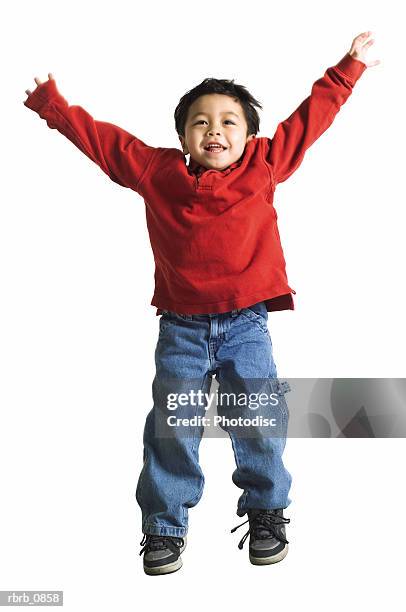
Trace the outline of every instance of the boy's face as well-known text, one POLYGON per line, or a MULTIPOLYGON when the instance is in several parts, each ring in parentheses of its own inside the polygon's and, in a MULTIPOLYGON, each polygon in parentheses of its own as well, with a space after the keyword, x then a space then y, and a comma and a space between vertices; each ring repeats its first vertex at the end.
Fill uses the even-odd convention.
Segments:
POLYGON ((206 94, 196 99, 190 107, 185 126, 185 137, 179 136, 184 154, 189 154, 194 161, 206 168, 221 170, 225 169, 240 158, 247 142, 256 137, 253 133, 247 137, 247 124, 242 106, 239 101, 225 94, 206 94), (206 149, 207 145, 213 141, 220 143, 225 148, 210 150, 206 149))

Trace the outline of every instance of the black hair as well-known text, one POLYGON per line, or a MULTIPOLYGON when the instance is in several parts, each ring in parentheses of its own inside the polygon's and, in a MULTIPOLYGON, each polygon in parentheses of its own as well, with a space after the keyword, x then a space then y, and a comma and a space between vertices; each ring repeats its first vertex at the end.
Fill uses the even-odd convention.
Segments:
POLYGON ((239 101, 243 109, 247 125, 247 136, 251 134, 257 134, 259 130, 260 119, 257 111, 255 107, 262 109, 262 105, 252 96, 245 86, 234 83, 234 79, 230 80, 225 79, 205 78, 201 83, 185 93, 180 100, 174 112, 175 126, 178 135, 185 137, 185 126, 189 109, 193 102, 198 98, 203 95, 215 93, 227 95, 239 101))

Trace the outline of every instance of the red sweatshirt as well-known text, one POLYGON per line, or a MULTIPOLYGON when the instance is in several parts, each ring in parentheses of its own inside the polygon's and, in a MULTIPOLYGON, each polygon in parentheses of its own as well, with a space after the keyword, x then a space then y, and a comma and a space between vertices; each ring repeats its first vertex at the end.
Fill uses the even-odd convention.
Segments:
POLYGON ((149 146, 133 135, 112 124, 94 120, 81 106, 70 106, 58 91, 54 80, 49 80, 37 87, 24 104, 45 119, 49 127, 58 130, 102 169, 113 181, 138 193, 145 201, 147 226, 155 261, 155 289, 151 304, 157 307, 157 315, 164 309, 186 314, 221 313, 265 301, 269 311, 294 308, 292 293, 296 292, 288 285, 285 262, 277 225, 277 214, 273 204, 276 185, 286 180, 300 165, 306 151, 332 123, 341 106, 349 97, 356 82, 366 68, 365 63, 354 59, 347 53, 336 66, 328 68, 323 77, 314 83, 310 94, 290 116, 278 125, 273 138, 259 137, 248 142, 240 159, 224 170, 207 169, 196 164, 193 159, 187 167, 184 153, 180 149, 149 146))

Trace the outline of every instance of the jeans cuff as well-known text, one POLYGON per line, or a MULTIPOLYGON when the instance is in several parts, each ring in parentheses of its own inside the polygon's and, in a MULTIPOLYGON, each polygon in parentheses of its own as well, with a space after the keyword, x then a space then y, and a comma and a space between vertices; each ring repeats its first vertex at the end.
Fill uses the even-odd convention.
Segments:
POLYGON ((148 523, 144 523, 142 530, 145 534, 179 537, 184 537, 187 533, 188 530, 187 527, 176 527, 160 525, 148 523))

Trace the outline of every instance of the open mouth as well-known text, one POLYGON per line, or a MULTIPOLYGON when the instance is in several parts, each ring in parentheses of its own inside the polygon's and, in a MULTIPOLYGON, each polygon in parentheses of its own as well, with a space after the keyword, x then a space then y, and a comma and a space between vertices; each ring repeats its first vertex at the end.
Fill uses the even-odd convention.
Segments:
POLYGON ((227 148, 220 145, 209 145, 206 147, 204 147, 205 151, 212 154, 218 154, 224 151, 227 148))

